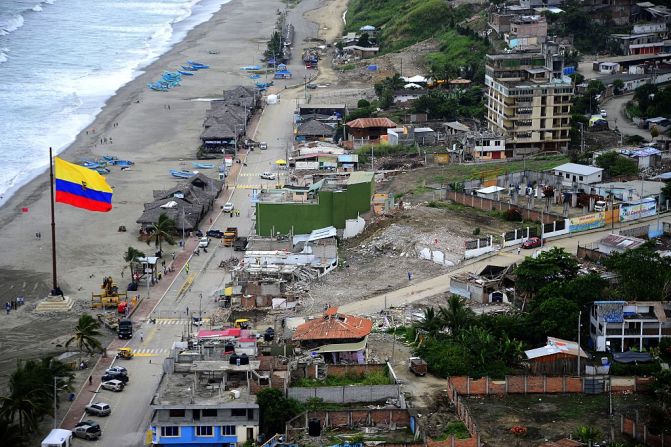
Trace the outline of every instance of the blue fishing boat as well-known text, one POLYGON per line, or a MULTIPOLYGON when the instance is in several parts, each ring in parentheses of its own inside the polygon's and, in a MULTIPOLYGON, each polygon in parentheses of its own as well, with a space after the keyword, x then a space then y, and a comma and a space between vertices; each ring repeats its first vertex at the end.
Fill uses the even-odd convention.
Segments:
POLYGON ((214 165, 209 163, 192 162, 192 164, 195 168, 204 169, 210 169, 214 168, 214 165))
POLYGON ((122 167, 128 167, 134 165, 134 162, 129 160, 115 160, 114 165, 122 167))
POLYGON ((251 66, 245 66, 240 68, 240 70, 246 71, 250 71, 259 70, 262 68, 260 65, 253 65, 251 66))
POLYGON ((82 160, 78 163, 82 166, 91 169, 95 169, 100 168, 104 166, 104 164, 99 162, 88 160, 82 160))
POLYGON ((199 63, 194 61, 187 61, 188 65, 189 64, 193 67, 200 69, 205 69, 209 68, 209 66, 204 64, 199 63))
POLYGON ((262 76, 258 74, 254 74, 249 76, 250 79, 260 79, 262 76))
POLYGON ((198 71, 198 68, 191 66, 186 66, 182 65, 181 68, 186 71, 198 71))
POLYGON ((170 169, 170 174, 174 177, 183 179, 187 179, 192 177, 197 174, 195 173, 197 172, 186 170, 180 170, 170 169))
POLYGON ((192 76, 195 74, 190 72, 178 70, 178 74, 179 72, 182 75, 188 76, 192 76))
POLYGON ((102 168, 98 168, 94 170, 98 172, 98 173, 102 175, 105 175, 111 172, 110 171, 108 168, 100 167, 102 168))
POLYGON ((168 88, 158 83, 149 83, 148 82, 147 87, 155 91, 159 91, 164 92, 168 91, 168 88))

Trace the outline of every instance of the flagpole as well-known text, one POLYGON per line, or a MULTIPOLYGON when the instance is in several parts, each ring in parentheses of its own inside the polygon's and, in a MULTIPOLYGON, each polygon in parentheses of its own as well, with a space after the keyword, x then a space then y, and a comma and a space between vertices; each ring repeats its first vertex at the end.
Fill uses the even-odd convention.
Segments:
POLYGON ((53 284, 53 288, 51 292, 52 296, 56 295, 58 287, 57 276, 56 249, 55 215, 54 180, 53 156, 51 146, 49 147, 50 165, 50 182, 51 204, 51 228, 52 250, 52 264, 53 284))

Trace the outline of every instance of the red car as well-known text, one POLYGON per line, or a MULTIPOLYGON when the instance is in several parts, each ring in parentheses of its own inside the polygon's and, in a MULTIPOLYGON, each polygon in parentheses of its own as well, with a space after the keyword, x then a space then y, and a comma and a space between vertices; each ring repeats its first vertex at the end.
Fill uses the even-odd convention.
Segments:
POLYGON ((541 246, 541 239, 537 237, 531 237, 522 243, 522 248, 527 249, 535 248, 541 246))

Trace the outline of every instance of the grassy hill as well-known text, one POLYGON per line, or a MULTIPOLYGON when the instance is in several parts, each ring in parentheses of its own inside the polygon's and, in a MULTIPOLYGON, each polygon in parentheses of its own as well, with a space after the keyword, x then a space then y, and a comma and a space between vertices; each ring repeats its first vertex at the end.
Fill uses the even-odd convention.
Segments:
POLYGON ((426 61, 435 72, 454 72, 461 67, 469 67, 468 76, 480 71, 473 66, 481 64, 488 45, 475 35, 459 29, 456 24, 475 13, 473 5, 464 5, 453 9, 445 0, 350 0, 347 16, 347 31, 358 31, 361 26, 372 25, 380 29, 380 37, 381 54, 397 51, 428 38, 437 38, 441 44, 441 51, 430 55, 426 61))

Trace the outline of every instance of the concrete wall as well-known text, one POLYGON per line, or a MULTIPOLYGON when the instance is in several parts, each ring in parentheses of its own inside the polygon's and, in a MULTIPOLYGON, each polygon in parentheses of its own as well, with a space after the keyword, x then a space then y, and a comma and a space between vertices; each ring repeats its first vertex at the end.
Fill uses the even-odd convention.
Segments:
POLYGON ((256 231, 258 235, 269 236, 273 232, 288 233, 293 230, 294 234, 302 234, 309 233, 315 229, 331 226, 341 229, 345 228, 346 219, 356 219, 359 215, 369 211, 373 185, 372 182, 348 185, 342 192, 326 191, 320 191, 318 203, 283 203, 261 202, 256 204, 256 231))
POLYGON ((345 222, 345 228, 343 234, 343 239, 347 239, 352 238, 356 236, 362 232, 365 228, 365 220, 359 216, 355 219, 347 219, 345 222))
POLYGON ((649 433, 646 425, 641 422, 637 422, 636 418, 632 418, 621 416, 620 428, 620 432, 632 438, 649 446, 658 446, 662 447, 667 446, 671 446, 671 434, 666 434, 654 435, 649 433))
POLYGON ((390 398, 397 399, 400 393, 400 387, 397 385, 357 385, 353 386, 317 387, 312 388, 302 387, 289 387, 287 390, 287 397, 295 399, 301 402, 306 402, 312 398, 321 398, 324 402, 335 403, 381 402, 390 398))
POLYGON ((482 198, 454 191, 449 191, 446 198, 458 203, 475 208, 482 209, 487 211, 494 210, 505 211, 503 210, 514 209, 518 210, 524 219, 540 221, 542 215, 543 223, 550 223, 557 219, 563 219, 563 216, 551 213, 541 213, 540 211, 527 209, 521 206, 494 200, 482 198))

